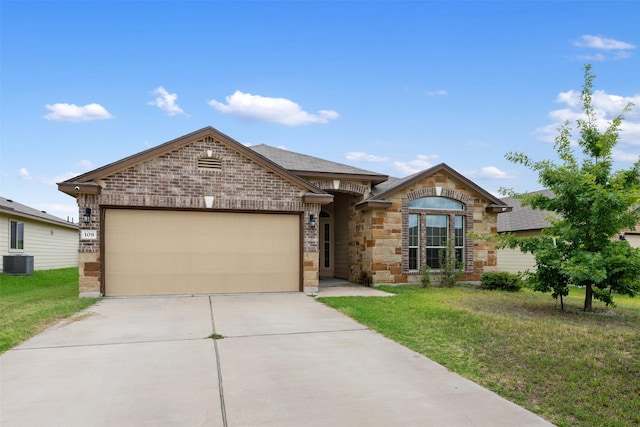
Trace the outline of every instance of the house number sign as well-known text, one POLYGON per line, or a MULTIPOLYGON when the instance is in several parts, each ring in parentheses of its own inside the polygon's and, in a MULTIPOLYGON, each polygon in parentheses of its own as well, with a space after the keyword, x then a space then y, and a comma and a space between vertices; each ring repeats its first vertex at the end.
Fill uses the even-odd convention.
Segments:
POLYGON ((90 240, 96 240, 97 238, 97 230, 81 230, 81 239, 90 240))

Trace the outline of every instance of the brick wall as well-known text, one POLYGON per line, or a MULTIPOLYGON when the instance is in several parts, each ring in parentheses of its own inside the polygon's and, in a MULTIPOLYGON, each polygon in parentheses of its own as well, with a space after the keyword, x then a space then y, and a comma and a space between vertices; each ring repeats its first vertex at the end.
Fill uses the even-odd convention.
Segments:
MULTIPOLYGON (((303 212, 303 250, 305 262, 318 255, 317 231, 309 228, 308 219, 310 212, 317 216, 321 207, 317 204, 305 204, 302 199, 305 190, 237 152, 225 144, 207 137, 147 161, 118 172, 99 181, 102 188, 101 195, 88 195, 82 194, 78 196, 79 215, 81 219, 86 207, 92 208, 91 223, 85 224, 81 221, 80 228, 98 230, 98 240, 80 240, 79 253, 94 254, 80 258, 91 265, 80 265, 81 292, 87 294, 104 291, 101 279, 100 259, 101 207, 133 207, 207 209, 204 196, 213 196, 212 210, 228 210, 283 212, 303 212), (218 167, 214 170, 197 167, 200 158, 213 159, 218 167)), ((307 265, 304 275, 305 286, 312 286, 311 273, 307 273, 307 265)))

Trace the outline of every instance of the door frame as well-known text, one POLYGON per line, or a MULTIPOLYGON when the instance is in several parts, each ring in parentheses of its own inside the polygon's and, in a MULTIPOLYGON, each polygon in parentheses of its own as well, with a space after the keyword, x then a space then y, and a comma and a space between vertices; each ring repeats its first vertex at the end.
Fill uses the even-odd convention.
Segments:
POLYGON ((334 231, 333 216, 329 214, 329 216, 321 216, 319 219, 319 274, 320 278, 330 278, 334 277, 334 256, 335 252, 334 231), (327 249, 329 250, 328 263, 328 267, 326 264, 327 259, 325 255, 327 249), (329 241, 327 246, 326 237, 328 235, 329 241), (327 232, 327 226, 328 228, 328 233, 327 232))

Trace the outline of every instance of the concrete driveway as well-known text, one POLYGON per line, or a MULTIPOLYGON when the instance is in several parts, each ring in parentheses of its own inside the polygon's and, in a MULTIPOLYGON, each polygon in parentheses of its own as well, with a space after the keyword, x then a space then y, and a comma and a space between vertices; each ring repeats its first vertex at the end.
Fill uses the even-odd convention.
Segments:
POLYGON ((535 415, 456 375, 426 358, 371 331, 347 317, 300 293, 105 299, 75 317, 61 323, 0 356, 0 426, 364 426, 547 426, 551 425, 535 415), (207 339, 214 330, 226 338, 218 340, 207 339))

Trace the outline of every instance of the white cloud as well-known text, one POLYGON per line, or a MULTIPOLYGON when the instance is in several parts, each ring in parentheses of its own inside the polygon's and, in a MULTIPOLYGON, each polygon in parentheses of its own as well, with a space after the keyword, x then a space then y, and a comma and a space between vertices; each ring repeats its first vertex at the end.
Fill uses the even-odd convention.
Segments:
POLYGON ((48 185, 56 185, 57 183, 65 181, 69 179, 77 176, 81 174, 78 172, 65 172, 65 173, 55 176, 52 178, 43 178, 42 182, 48 185))
POLYGON ((20 168, 18 172, 20 177, 25 178, 23 179, 30 180, 31 178, 31 177, 27 169, 23 167, 24 168, 20 168))
POLYGON ((574 46, 590 49, 594 49, 598 52, 586 54, 576 56, 576 59, 587 61, 596 61, 600 62, 610 60, 619 60, 629 58, 631 55, 630 50, 635 49, 635 45, 626 42, 604 37, 588 35, 584 35, 578 40, 573 42, 574 46))
POLYGON ((247 118, 264 121, 282 124, 288 126, 297 126, 317 123, 324 124, 339 117, 337 112, 330 110, 320 110, 314 114, 306 112, 296 103, 290 100, 283 98, 273 98, 254 95, 236 90, 232 95, 226 97, 226 104, 213 100, 211 100, 207 103, 220 112, 247 118))
POLYGON ((570 90, 566 92, 560 92, 556 99, 556 102, 561 103, 567 104, 568 106, 573 107, 578 106, 580 101, 580 93, 574 90, 570 90))
POLYGON ((491 179, 509 179, 517 177, 514 173, 500 170, 498 167, 492 166, 482 167, 479 171, 471 171, 464 174, 470 178, 491 179))
POLYGON ((626 162, 633 163, 639 160, 640 160, 640 155, 636 153, 628 153, 618 149, 613 149, 612 152, 612 156, 613 160, 621 162, 626 162))
POLYGON ((83 170, 89 170, 93 168, 93 164, 91 161, 87 160, 81 160, 77 162, 73 165, 76 167, 83 170))
POLYGON ((389 157, 382 157, 362 152, 348 152, 345 156, 346 160, 357 162, 374 162, 372 163, 381 162, 385 162, 389 161, 389 157))
POLYGON ((43 210, 50 214, 58 217, 64 219, 73 220, 77 224, 79 217, 79 209, 77 205, 72 203, 68 204, 56 203, 39 203, 39 209, 43 210))
POLYGON ((18 171, 19 176, 25 180, 32 181, 42 184, 50 186, 56 185, 58 183, 79 175, 81 173, 75 172, 67 172, 57 176, 52 177, 42 176, 32 176, 26 168, 22 167, 18 171))
MULTIPOLYGON (((640 94, 627 97, 609 94, 601 90, 595 90, 592 96, 592 103, 597 119, 598 130, 603 131, 615 117, 621 114, 626 105, 630 102, 634 104, 633 109, 626 114, 620 128, 619 141, 620 146, 633 146, 640 147, 640 94)), ((546 142, 553 142, 558 134, 558 130, 565 121, 569 121, 574 134, 577 130, 575 120, 585 118, 579 101, 580 95, 577 91, 560 92, 556 100, 557 103, 565 104, 564 108, 551 111, 548 115, 551 123, 543 127, 536 129, 535 133, 539 135, 540 139, 546 142)))
POLYGON ((184 114, 184 111, 175 103, 178 97, 176 93, 171 94, 161 86, 157 88, 151 93, 158 95, 155 100, 147 103, 149 105, 157 107, 166 112, 171 116, 178 114, 184 114))
POLYGON ((436 160, 440 157, 437 155, 418 155, 415 159, 407 162, 395 161, 393 162, 393 166, 401 175, 401 177, 407 176, 416 173, 434 166, 431 160, 436 160))
POLYGON ((424 93, 428 96, 445 96, 449 93, 445 90, 436 90, 434 91, 428 90, 424 93))
POLYGON ((621 50, 634 49, 636 46, 632 44, 617 40, 609 38, 597 36, 587 35, 582 35, 580 39, 574 42, 574 46, 605 50, 621 50))
POLYGON ((589 62, 602 62, 610 60, 617 60, 626 59, 632 56, 630 53, 625 51, 616 51, 616 52, 605 54, 600 53, 581 55, 577 55, 575 58, 582 61, 589 62))
POLYGON ((43 117, 46 119, 53 121, 81 122, 86 121, 110 119, 112 118, 111 114, 103 107, 99 104, 95 103, 88 104, 84 106, 79 106, 74 104, 60 103, 50 105, 49 103, 45 107, 51 112, 43 117))

